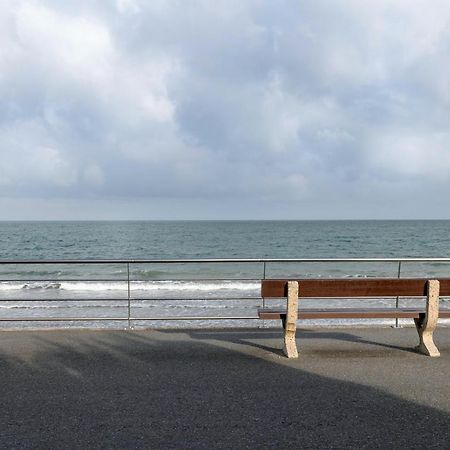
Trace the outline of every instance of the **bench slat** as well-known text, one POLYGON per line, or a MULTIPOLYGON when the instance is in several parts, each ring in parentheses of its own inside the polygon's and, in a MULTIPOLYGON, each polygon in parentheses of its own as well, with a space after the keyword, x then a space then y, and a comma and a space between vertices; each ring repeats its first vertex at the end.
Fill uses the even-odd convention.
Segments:
MULTIPOLYGON (((427 290, 427 279, 416 279, 368 278, 362 279, 358 278, 352 279, 347 278, 343 279, 299 279, 299 293, 300 297, 381 297, 411 297, 426 296, 427 290)), ((262 297, 269 298, 279 298, 287 296, 287 279, 282 280, 262 280, 261 287, 262 297)), ((440 283, 440 296, 450 296, 450 278, 439 279, 440 283)))
MULTIPOLYGON (((347 318, 418 318, 426 313, 423 309, 411 308, 350 308, 328 309, 324 308, 320 309, 315 308, 298 310, 298 319, 347 318)), ((281 319, 281 317, 286 315, 286 309, 278 308, 258 308, 258 317, 262 319, 272 320, 281 319)), ((439 318, 450 318, 450 309, 441 309, 439 312, 439 318)))

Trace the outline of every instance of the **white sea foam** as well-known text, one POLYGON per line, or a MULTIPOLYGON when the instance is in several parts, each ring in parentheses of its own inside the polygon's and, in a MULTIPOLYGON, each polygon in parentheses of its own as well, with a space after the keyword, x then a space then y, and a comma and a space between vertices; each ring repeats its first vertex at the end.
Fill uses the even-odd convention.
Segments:
MULTIPOLYGON (((131 281, 129 289, 143 291, 187 291, 210 292, 229 290, 236 291, 252 291, 259 289, 260 285, 258 281, 220 280, 222 281, 193 281, 166 280, 162 281, 131 281)), ((0 283, 0 291, 35 290, 46 290, 53 289, 65 291, 88 291, 99 292, 112 290, 117 291, 127 290, 128 286, 127 282, 108 281, 106 282, 69 281, 53 282, 31 281, 26 282, 8 281, 0 283)))
MULTIPOLYGON (((87 301, 80 302, 68 303, 63 301, 59 302, 51 302, 39 301, 2 304, 0 304, 0 310, 6 309, 21 310, 28 310, 35 309, 39 310, 50 309, 60 310, 67 309, 100 308, 118 308, 127 309, 127 304, 125 299, 120 303, 94 301, 85 302, 87 301)), ((154 309, 159 312, 163 310, 188 310, 193 309, 198 310, 200 309, 216 310, 236 309, 238 306, 241 310, 250 308, 254 309, 255 305, 247 304, 241 304, 228 300, 223 303, 217 302, 212 302, 200 301, 195 303, 183 303, 183 301, 177 300, 172 303, 166 302, 162 303, 156 300, 154 304, 146 302, 141 302, 133 301, 132 309, 154 309)))

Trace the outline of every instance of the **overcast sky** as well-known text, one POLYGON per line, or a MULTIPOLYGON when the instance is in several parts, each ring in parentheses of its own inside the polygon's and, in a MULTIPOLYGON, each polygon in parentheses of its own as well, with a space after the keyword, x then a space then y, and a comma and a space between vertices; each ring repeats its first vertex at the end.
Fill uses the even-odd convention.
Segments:
POLYGON ((253 219, 450 218, 450 2, 446 0, 311 0, 210 0, 24 1, 0 0, 0 219, 253 219))

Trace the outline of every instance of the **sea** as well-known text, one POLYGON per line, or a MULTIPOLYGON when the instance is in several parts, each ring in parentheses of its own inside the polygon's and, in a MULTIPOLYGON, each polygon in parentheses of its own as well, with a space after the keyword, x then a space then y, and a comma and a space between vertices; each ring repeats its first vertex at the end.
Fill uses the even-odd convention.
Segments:
MULTIPOLYGON (((402 258, 450 258, 450 221, 354 221, 104 221, 0 222, 0 329, 40 328, 169 328, 214 327, 279 327, 279 322, 258 320, 257 308, 268 303, 260 295, 260 280, 264 278, 377 277, 417 276, 434 277, 450 277, 450 262, 401 262, 362 262, 260 261, 264 259, 402 258), (219 261, 223 259, 257 260, 242 262, 219 261), (76 261, 70 264, 61 264, 61 260, 76 261), (46 263, 23 263, 32 260, 46 263)), ((398 304, 415 304, 424 300, 391 298, 372 300, 326 299, 302 300, 303 307, 354 306, 366 305, 394 307, 398 304)), ((306 321, 302 326, 329 326, 393 324, 390 320, 355 321, 306 321)), ((282 300, 274 300, 272 306, 282 304, 282 300)))

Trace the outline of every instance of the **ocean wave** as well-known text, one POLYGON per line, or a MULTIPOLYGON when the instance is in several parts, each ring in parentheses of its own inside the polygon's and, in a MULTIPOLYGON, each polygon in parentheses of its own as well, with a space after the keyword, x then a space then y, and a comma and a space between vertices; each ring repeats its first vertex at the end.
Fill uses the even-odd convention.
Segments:
POLYGON ((0 282, 0 291, 21 290, 31 290, 38 289, 42 290, 53 289, 61 289, 61 283, 59 282, 48 281, 48 282, 37 281, 17 282, 13 281, 9 282, 10 281, 0 282))
POLYGON ((61 287, 61 283, 55 282, 30 282, 32 283, 27 283, 22 286, 22 289, 60 289, 61 287))
MULTIPOLYGON (((32 302, 35 304, 23 304, 23 301, 19 304, 0 304, 0 310, 4 309, 21 310, 45 310, 60 309, 58 310, 69 309, 75 309, 79 310, 96 308, 127 309, 126 299, 122 304, 107 303, 103 302, 101 303, 93 301, 94 304, 87 304, 86 302, 73 304, 66 304, 62 302, 47 304, 39 302, 32 302)), ((227 300, 222 303, 214 302, 210 302, 206 304, 200 299, 196 304, 188 303, 181 303, 177 304, 173 303, 169 304, 165 304, 160 302, 154 304, 142 303, 133 303, 131 309, 154 309, 158 311, 170 310, 199 309, 217 310, 234 309, 238 307, 231 302, 227 300)), ((254 310, 254 305, 238 304, 239 309, 249 309, 254 310)))
POLYGON ((94 305, 82 304, 79 303, 77 304, 68 305, 61 302, 50 304, 42 304, 34 302, 38 304, 31 304, 26 305, 22 304, 0 304, 0 309, 25 310, 30 310, 35 309, 39 310, 52 309, 59 309, 59 310, 72 308, 80 310, 86 308, 121 308, 126 309, 128 305, 124 304, 121 305, 113 304, 98 303, 94 305))
MULTIPOLYGON (((230 290, 243 291, 252 291, 260 287, 259 281, 219 280, 221 281, 192 281, 166 280, 164 281, 132 281, 130 284, 130 289, 134 291, 190 291, 205 292, 230 290)), ((13 281, 9 282, 0 282, 0 291, 19 290, 50 290, 52 289, 66 291, 80 291, 84 292, 89 291, 99 292, 106 291, 126 291, 128 288, 127 282, 117 282, 113 281, 103 282, 72 281, 68 282, 64 281, 59 282, 55 281, 42 282, 35 281, 19 282, 13 281)))

